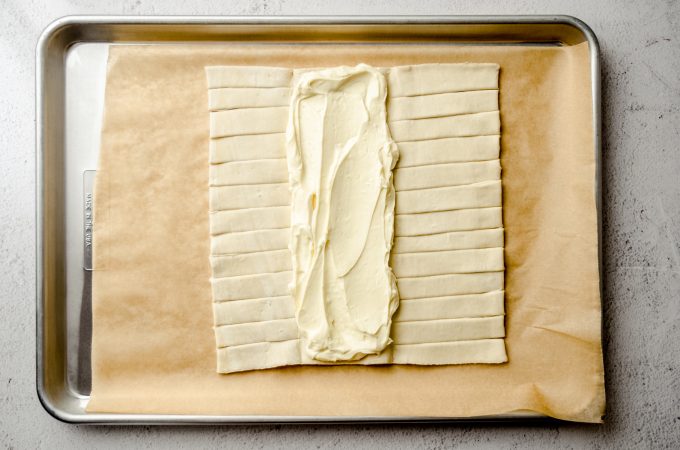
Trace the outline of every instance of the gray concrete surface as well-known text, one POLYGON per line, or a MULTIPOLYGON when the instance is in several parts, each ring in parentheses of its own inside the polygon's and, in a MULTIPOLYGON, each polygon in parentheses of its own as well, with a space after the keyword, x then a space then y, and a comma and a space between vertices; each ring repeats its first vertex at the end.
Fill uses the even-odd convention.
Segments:
POLYGON ((499 2, 491 0, 365 2, 350 0, 328 3, 314 0, 216 1, 157 1, 71 0, 37 1, 3 0, 0 5, 0 128, 0 319, 0 445, 9 448, 107 448, 130 447, 159 448, 258 448, 262 447, 409 448, 469 447, 474 448, 680 448, 680 2, 644 0, 615 2, 534 0, 499 2), (603 52, 605 229, 604 238, 606 295, 604 301, 608 407, 606 424, 599 426, 564 425, 556 426, 304 426, 196 428, 176 427, 86 427, 61 424, 43 412, 35 393, 34 285, 35 246, 34 199, 34 47, 40 31, 54 19, 68 14, 388 14, 570 14, 585 20, 599 36, 603 52))

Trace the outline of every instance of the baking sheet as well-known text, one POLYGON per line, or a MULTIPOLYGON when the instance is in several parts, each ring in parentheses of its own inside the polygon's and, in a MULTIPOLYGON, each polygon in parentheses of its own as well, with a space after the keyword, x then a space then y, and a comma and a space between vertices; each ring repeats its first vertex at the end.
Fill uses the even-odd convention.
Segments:
POLYGON ((88 412, 242 415, 469 417, 529 410, 568 420, 599 422, 605 406, 600 331, 600 311, 590 73, 587 43, 571 46, 538 46, 534 47, 418 45, 256 45, 126 46, 111 48, 99 170, 96 186, 93 297, 93 389, 88 412), (208 114, 203 67, 207 65, 244 64, 304 67, 364 63, 380 66, 434 62, 467 62, 500 63, 504 216, 506 231, 506 326, 509 363, 500 366, 390 367, 295 367, 227 375, 215 374, 210 285, 207 182, 208 114))

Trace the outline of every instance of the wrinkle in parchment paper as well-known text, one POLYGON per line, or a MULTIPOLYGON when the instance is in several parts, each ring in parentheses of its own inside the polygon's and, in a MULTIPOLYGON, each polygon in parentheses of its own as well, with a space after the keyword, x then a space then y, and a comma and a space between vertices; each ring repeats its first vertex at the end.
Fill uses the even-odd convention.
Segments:
POLYGON ((600 422, 604 409, 603 367, 600 337, 600 312, 591 99, 587 43, 571 47, 522 47, 417 45, 321 46, 194 45, 190 46, 113 46, 110 51, 100 163, 96 184, 93 293, 92 394, 88 407, 89 412, 243 415, 399 416, 464 417, 530 410, 566 420, 600 422), (381 67, 434 62, 495 62, 500 64, 501 152, 505 228, 507 364, 430 367, 402 366, 366 367, 296 367, 223 375, 215 373, 215 346, 212 327, 208 222, 208 118, 204 71, 206 65, 256 65, 306 67, 352 65, 362 62, 381 67))

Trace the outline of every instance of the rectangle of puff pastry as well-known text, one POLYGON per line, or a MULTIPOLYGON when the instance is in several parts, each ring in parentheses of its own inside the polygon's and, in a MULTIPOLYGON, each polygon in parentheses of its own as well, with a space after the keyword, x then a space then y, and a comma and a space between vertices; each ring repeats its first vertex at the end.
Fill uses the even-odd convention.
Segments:
MULTIPOLYGON (((387 80, 387 122, 400 154, 394 173, 395 198, 394 241, 389 262, 397 278, 400 300, 390 333, 394 342, 381 353, 343 364, 495 364, 507 361, 504 340, 504 242, 500 154, 499 67, 495 64, 429 64, 381 69, 387 80)), ((285 68, 263 67, 207 67, 210 124, 209 179, 212 286, 218 372, 226 373, 300 364, 325 364, 303 353, 295 318, 295 305, 288 286, 292 279, 291 255, 288 246, 290 234, 290 200, 285 143, 293 70, 285 68)))

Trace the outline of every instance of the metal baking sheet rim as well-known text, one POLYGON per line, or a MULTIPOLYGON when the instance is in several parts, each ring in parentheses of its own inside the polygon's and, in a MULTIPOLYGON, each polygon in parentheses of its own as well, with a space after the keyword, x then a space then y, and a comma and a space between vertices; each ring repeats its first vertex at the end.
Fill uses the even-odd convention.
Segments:
MULTIPOLYGON (((459 423, 525 421, 536 423, 556 420, 532 411, 518 411, 513 413, 473 417, 341 416, 238 416, 86 413, 83 406, 85 398, 75 397, 65 389, 49 392, 46 373, 46 320, 60 300, 46 297, 46 264, 52 256, 46 242, 45 225, 46 211, 53 206, 46 200, 45 157, 53 137, 48 135, 46 128, 47 109, 54 106, 46 100, 48 71, 55 53, 62 56, 69 47, 79 42, 116 42, 115 36, 97 36, 90 40, 78 40, 78 36, 61 43, 56 49, 49 48, 53 40, 65 28, 82 26, 87 27, 144 25, 191 26, 214 25, 219 26, 242 25, 402 25, 412 24, 435 25, 564 25, 577 31, 589 45, 592 87, 593 130, 595 163, 595 192, 598 226, 598 247, 601 300, 603 297, 602 206, 601 121, 600 51, 596 35, 583 21, 570 16, 542 16, 327 16, 291 16, 269 17, 239 16, 230 17, 184 16, 68 16, 52 22, 41 34, 36 49, 36 309, 36 385, 38 397, 45 410, 58 420, 68 423, 93 424, 168 424, 262 424, 285 423, 309 424, 322 423, 459 423), (68 409, 63 406, 64 401, 79 402, 82 406, 68 409)), ((63 130, 56 130, 57 138, 62 137, 63 130)))

